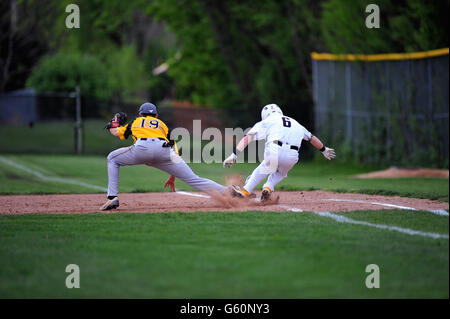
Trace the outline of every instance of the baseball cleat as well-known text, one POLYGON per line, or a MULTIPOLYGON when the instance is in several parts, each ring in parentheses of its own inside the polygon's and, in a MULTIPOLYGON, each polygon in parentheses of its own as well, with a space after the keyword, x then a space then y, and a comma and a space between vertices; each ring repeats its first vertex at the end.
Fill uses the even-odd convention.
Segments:
POLYGON ((231 186, 232 192, 232 196, 237 197, 241 197, 245 198, 249 197, 249 192, 244 189, 244 188, 237 185, 233 185, 231 186))
POLYGON ((262 192, 260 201, 263 202, 269 200, 270 200, 271 194, 272 192, 269 187, 264 187, 262 192))
POLYGON ((100 210, 104 211, 106 210, 117 209, 115 208, 119 207, 119 202, 118 197, 114 197, 113 199, 109 200, 101 207, 100 206, 100 210))

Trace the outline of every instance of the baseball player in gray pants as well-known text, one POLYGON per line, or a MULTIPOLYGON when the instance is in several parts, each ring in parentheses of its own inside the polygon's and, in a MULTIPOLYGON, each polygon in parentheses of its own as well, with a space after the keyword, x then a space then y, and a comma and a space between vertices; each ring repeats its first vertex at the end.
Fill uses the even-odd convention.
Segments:
POLYGON ((174 149, 175 143, 171 141, 169 131, 165 123, 158 119, 156 106, 148 102, 141 105, 138 117, 126 125, 120 126, 122 120, 118 117, 119 113, 106 126, 112 135, 116 136, 123 140, 130 136, 134 139, 135 144, 131 146, 118 149, 112 152, 108 156, 108 201, 99 209, 104 210, 109 210, 119 207, 118 191, 119 175, 119 170, 120 166, 138 165, 143 164, 154 167, 170 174, 171 175, 164 185, 169 187, 175 192, 174 183, 176 177, 184 182, 200 191, 207 193, 214 191, 223 193, 227 188, 211 180, 197 176, 178 154, 174 149))

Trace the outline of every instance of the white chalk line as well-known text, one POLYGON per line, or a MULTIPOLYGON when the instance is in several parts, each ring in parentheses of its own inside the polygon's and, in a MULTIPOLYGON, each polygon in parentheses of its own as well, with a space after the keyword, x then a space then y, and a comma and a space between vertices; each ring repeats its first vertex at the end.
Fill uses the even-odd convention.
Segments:
MULTIPOLYGON (((368 222, 355 220, 344 216, 328 212, 316 212, 319 216, 331 218, 337 222, 354 224, 367 226, 382 229, 404 233, 410 235, 414 235, 433 238, 434 239, 444 238, 445 239, 449 239, 448 235, 436 233, 426 232, 405 228, 400 227, 381 224, 376 224, 368 222)), ((302 212, 303 210, 294 207, 284 206, 280 206, 292 212, 302 212)))
POLYGON ((25 166, 12 161, 4 157, 0 156, 0 161, 6 164, 16 168, 45 181, 50 181, 63 183, 76 185, 105 192, 108 190, 106 188, 75 180, 58 177, 47 176, 37 171, 25 166))
POLYGON ((424 232, 416 230, 394 226, 379 224, 374 224, 369 222, 354 220, 350 218, 341 215, 335 214, 328 212, 319 212, 318 215, 331 218, 337 222, 354 224, 363 225, 380 229, 384 229, 404 233, 410 235, 416 235, 425 237, 429 237, 435 239, 443 238, 445 239, 449 239, 448 235, 436 233, 424 232))
MULTIPOLYGON (((319 216, 331 218, 337 222, 355 224, 367 226, 376 228, 380 229, 384 229, 404 233, 410 235, 414 235, 433 238, 438 239, 440 238, 449 239, 449 236, 443 234, 426 232, 405 228, 400 227, 381 224, 374 224, 369 222, 354 220, 350 218, 340 215, 335 214, 328 212, 317 212, 319 216)), ((210 196, 201 194, 193 193, 182 191, 177 190, 176 193, 183 195, 196 197, 211 198, 210 196)), ((303 211, 302 209, 285 205, 278 205, 278 207, 285 209, 289 211, 298 213, 303 211)))
MULTIPOLYGON (((376 205, 395 208, 406 210, 410 210, 415 211, 420 210, 415 208, 405 206, 401 206, 387 203, 376 202, 359 200, 343 199, 324 199, 330 201, 346 202, 350 202, 368 204, 376 205)), ((446 211, 441 209, 437 210, 423 209, 419 209, 421 210, 429 212, 438 215, 445 216, 449 217, 449 213, 446 211)))
POLYGON ((48 175, 48 176, 52 175, 52 172, 48 170, 43 167, 37 166, 36 164, 28 162, 24 162, 24 160, 16 158, 17 157, 9 157, 9 160, 17 164, 21 164, 23 166, 26 164, 27 167, 31 169, 44 175, 48 175))
POLYGON ((200 194, 189 192, 182 191, 176 190, 176 193, 182 195, 190 196, 194 197, 211 198, 210 196, 202 194, 200 194))
MULTIPOLYGON (((367 226, 376 228, 399 232, 414 236, 414 235, 436 239, 442 238, 449 239, 448 235, 436 233, 426 232, 405 228, 400 227, 381 224, 376 224, 368 222, 355 220, 344 216, 328 212, 316 212, 319 216, 331 218, 337 222, 354 224, 367 226)), ((186 192, 177 190, 176 193, 183 195, 196 197, 211 198, 210 196, 201 194, 186 192)), ((289 211, 299 213, 304 211, 302 209, 285 205, 278 205, 278 207, 285 209, 289 211)), ((406 207, 402 209, 416 210, 415 208, 406 207)), ((368 202, 362 201, 357 201, 362 203, 366 203, 368 202)), ((392 206, 400 207, 402 207, 394 205, 392 206)))

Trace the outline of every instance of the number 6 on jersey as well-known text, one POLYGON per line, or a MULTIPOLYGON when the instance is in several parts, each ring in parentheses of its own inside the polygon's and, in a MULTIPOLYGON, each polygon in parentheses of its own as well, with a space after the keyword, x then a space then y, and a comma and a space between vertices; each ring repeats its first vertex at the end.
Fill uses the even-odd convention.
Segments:
POLYGON ((282 117, 283 125, 285 127, 291 127, 291 123, 288 117, 282 117))

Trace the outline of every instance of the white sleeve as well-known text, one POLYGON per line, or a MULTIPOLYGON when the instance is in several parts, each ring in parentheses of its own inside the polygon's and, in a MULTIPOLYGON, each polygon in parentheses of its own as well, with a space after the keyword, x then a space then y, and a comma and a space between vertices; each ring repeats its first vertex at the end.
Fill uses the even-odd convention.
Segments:
POLYGON ((254 140, 261 140, 266 138, 266 131, 262 123, 263 122, 258 122, 251 128, 247 134, 248 135, 254 135, 254 140))
POLYGON ((312 133, 310 133, 305 127, 304 129, 304 135, 303 139, 309 141, 312 137, 312 133))

